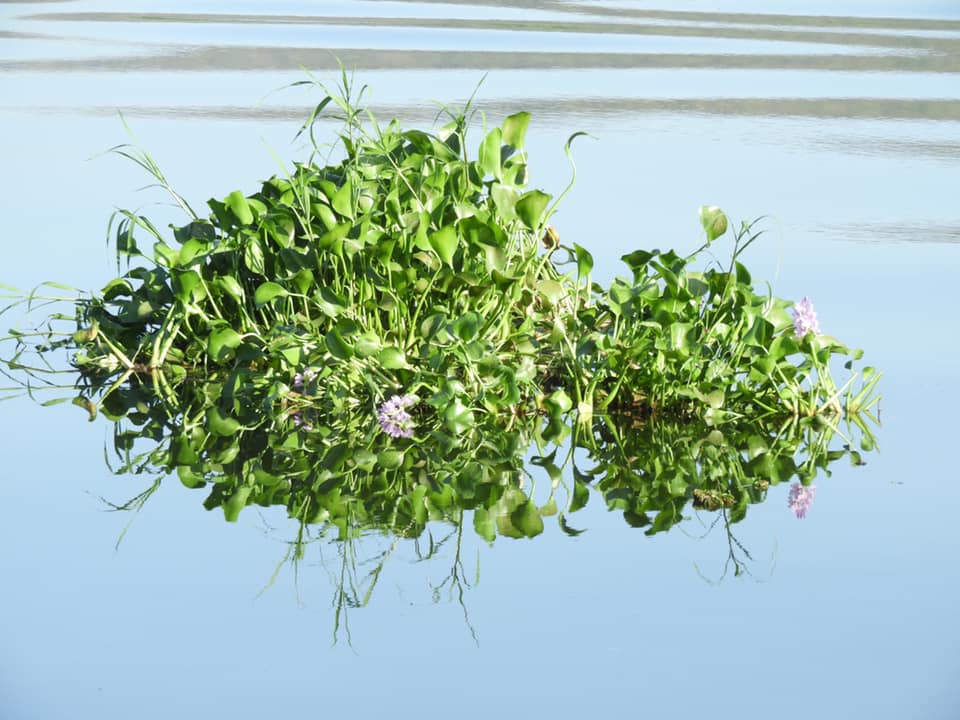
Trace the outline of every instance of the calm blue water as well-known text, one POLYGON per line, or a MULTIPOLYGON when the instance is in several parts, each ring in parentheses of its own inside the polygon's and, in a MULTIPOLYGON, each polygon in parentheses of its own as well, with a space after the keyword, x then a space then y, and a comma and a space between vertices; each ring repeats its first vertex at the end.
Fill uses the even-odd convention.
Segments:
MULTIPOLYGON (((337 547, 317 543, 295 577, 288 564, 262 595, 294 532, 280 513, 246 510, 235 525, 201 509, 202 495, 168 481, 135 519, 118 551, 113 547, 132 516, 106 512, 101 497, 121 503, 144 487, 136 478, 111 476, 102 461, 110 429, 68 405, 45 409, 23 400, 2 403, 5 470, 0 478, 0 562, 4 592, 0 629, 0 718, 275 717, 285 713, 414 716, 691 717, 960 718, 960 665, 958 477, 951 446, 958 391, 956 280, 960 265, 960 221, 956 192, 960 155, 960 9, 954 2, 778 3, 751 1, 712 4, 724 17, 698 15, 704 3, 432 3, 378 2, 231 4, 231 12, 273 16, 270 24, 234 17, 153 23, 143 18, 69 15, 143 10, 132 2, 3 3, 0 7, 0 148, 3 224, 0 282, 28 288, 48 278, 96 289, 115 271, 104 231, 112 208, 141 206, 154 218, 178 220, 157 194, 137 191, 148 179, 115 157, 92 157, 126 139, 118 111, 191 202, 246 189, 306 152, 290 140, 317 94, 279 89, 302 78, 301 64, 333 84, 336 53, 355 65, 377 111, 429 126, 438 103, 465 100, 489 68, 477 100, 493 121, 521 108, 530 110, 533 183, 558 193, 569 175, 562 142, 578 129, 592 134, 574 144, 579 180, 556 218, 562 237, 592 249, 601 283, 621 273, 618 257, 638 247, 696 247, 700 204, 719 204, 736 220, 766 215, 767 236, 747 254, 755 278, 771 280, 777 295, 814 298, 825 331, 866 350, 866 360, 884 370, 881 447, 862 468, 840 467, 819 481, 815 504, 803 522, 788 511, 784 486, 734 530, 753 558, 747 577, 722 576, 729 547, 721 527, 708 533, 698 517, 654 539, 632 530, 596 496, 576 520, 589 531, 573 540, 553 526, 533 541, 498 540, 491 547, 467 532, 462 555, 469 587, 461 605, 441 586, 454 563, 452 548, 421 564, 411 543, 397 546, 367 606, 348 612, 350 636, 332 647, 337 547), (332 24, 333 17, 576 22, 583 32, 463 24, 455 29, 332 24), (601 23, 638 26, 632 33, 614 33, 601 23), (876 18, 926 18, 927 22, 879 22, 876 18), (781 20, 741 14, 778 12, 781 20)), ((377 556, 391 541, 371 537, 354 548, 360 558, 377 556)), ((221 12, 219 6, 175 2, 168 12, 221 12)))

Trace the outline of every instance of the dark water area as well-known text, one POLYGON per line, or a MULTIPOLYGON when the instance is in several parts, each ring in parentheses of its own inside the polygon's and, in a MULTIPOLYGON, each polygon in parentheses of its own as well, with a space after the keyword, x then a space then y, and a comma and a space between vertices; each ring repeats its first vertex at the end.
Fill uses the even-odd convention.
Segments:
MULTIPOLYGON (((0 283, 26 289, 50 280, 97 289, 117 273, 105 226, 114 207, 141 208, 160 227, 182 221, 138 168, 102 151, 128 140, 120 115, 194 206, 237 189, 246 192, 310 151, 297 129, 321 95, 292 85, 307 74, 334 85, 340 61, 355 73, 376 116, 430 129, 442 103, 473 102, 494 123, 521 109, 533 115, 528 140, 533 185, 559 194, 571 173, 562 145, 573 132, 578 182, 553 220, 563 237, 592 251, 598 283, 629 274, 619 257, 638 248, 694 249, 703 238, 696 209, 719 204, 735 223, 760 217, 765 233, 743 259, 781 297, 814 299, 824 331, 866 351, 863 361, 882 370, 879 445, 860 467, 844 461, 817 479, 817 497, 802 521, 789 510, 787 485, 775 486, 729 534, 713 513, 686 508, 682 524, 648 537, 594 493, 575 519, 583 534, 571 538, 552 520, 537 538, 485 540, 470 530, 430 552, 430 543, 373 533, 346 544, 318 538, 298 566, 284 561, 297 530, 282 508, 246 508, 234 524, 202 508, 204 494, 167 478, 137 514, 108 511, 150 486, 149 478, 115 474, 103 463, 111 428, 68 404, 45 408, 23 397, 1 403, 7 463, 0 484, 0 555, 6 610, 0 623, 0 718, 267 717, 292 712, 345 712, 359 717, 581 715, 691 717, 954 718, 960 716, 960 650, 957 485, 949 418, 960 400, 955 284, 960 264, 960 220, 956 194, 960 149, 960 10, 954 2, 724 3, 705 11, 701 2, 435 2, 233 3, 228 14, 214 4, 167 3, 161 10, 81 0, 74 2, 0 2, 0 106, 4 231, 0 283), (343 603, 344 569, 358 605, 343 603)), ((16 313, 2 316, 3 330, 29 321, 16 313)), ((430 535, 438 542, 450 529, 438 523, 430 535)))

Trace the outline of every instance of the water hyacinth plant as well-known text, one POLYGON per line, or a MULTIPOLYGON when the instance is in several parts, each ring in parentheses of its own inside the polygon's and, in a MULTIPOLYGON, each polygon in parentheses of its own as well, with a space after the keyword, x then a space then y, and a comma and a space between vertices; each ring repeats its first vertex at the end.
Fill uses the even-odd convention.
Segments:
MULTIPOLYGON (((622 257, 629 274, 603 287, 592 281, 593 256, 582 244, 564 244, 550 222, 560 197, 527 187, 527 112, 511 114, 497 127, 485 127, 475 157, 468 152, 471 107, 447 111, 448 122, 435 132, 404 129, 396 120, 384 125, 357 105, 345 74, 340 92, 328 92, 300 130, 314 141, 311 156, 247 194, 237 191, 210 201, 203 217, 173 191, 146 152, 124 145, 116 149, 151 171, 188 216, 169 236, 137 212, 119 211, 113 222, 118 259, 130 268, 97 292, 70 298, 71 312, 55 315, 36 333, 13 332, 5 371, 31 392, 56 385, 48 373, 64 355, 77 376, 78 405, 118 422, 115 443, 125 468, 176 473, 188 487, 210 487, 206 507, 221 507, 231 520, 248 504, 282 504, 303 523, 332 522, 344 536, 359 518, 376 517, 374 525, 408 537, 430 519, 469 509, 481 535, 533 536, 542 530, 544 509, 520 489, 524 450, 573 439, 600 459, 600 470, 588 475, 576 468, 569 509, 582 502, 586 487, 608 487, 629 522, 656 532, 679 522, 684 505, 741 513, 770 483, 810 478, 840 456, 871 448, 878 372, 851 368, 861 354, 820 333, 812 306, 758 293, 740 255, 760 234, 750 222, 731 232, 720 208, 701 208, 704 244, 695 254, 641 248, 622 257), (635 446, 617 462, 605 454, 632 444, 619 430, 624 419, 646 429, 635 438, 656 438, 663 427, 689 444, 690 455, 667 477, 656 459, 670 444, 635 446), (318 120, 333 111, 344 122, 334 145, 343 159, 325 166, 317 159, 334 153, 317 142, 318 120), (729 235, 733 246, 727 266, 698 266, 701 252, 729 235), (849 379, 835 383, 836 357, 845 357, 849 379), (705 479, 706 458, 716 456, 721 470, 705 479), (133 453, 144 433, 156 443, 149 451, 133 453), (643 471, 634 463, 646 456, 657 470, 643 471)), ((43 294, 36 290, 19 301, 37 303, 43 294)))
POLYGON ((412 418, 405 410, 417 402, 416 396, 408 395, 401 396, 395 394, 381 406, 378 415, 378 420, 382 429, 390 436, 396 438, 409 438, 413 436, 414 423, 412 418))
POLYGON ((795 304, 792 309, 793 314, 794 330, 796 337, 801 338, 810 333, 816 335, 820 334, 819 324, 818 319, 811 300, 806 296, 801 301, 795 304))

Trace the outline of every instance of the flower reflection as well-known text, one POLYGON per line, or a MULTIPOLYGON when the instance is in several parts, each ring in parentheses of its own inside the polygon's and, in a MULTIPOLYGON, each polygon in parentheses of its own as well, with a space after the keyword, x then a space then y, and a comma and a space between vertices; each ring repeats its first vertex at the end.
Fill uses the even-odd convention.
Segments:
POLYGON ((810 507, 814 499, 816 491, 816 485, 805 486, 798 482, 791 484, 789 493, 788 502, 790 508, 798 518, 804 518, 810 507))

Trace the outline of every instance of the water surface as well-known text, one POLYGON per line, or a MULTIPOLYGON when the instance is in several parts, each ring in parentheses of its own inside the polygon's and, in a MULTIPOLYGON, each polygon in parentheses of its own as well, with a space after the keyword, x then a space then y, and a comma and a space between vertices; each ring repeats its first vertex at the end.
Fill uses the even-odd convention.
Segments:
MULTIPOLYGON (((570 175, 562 143, 578 129, 592 134, 575 142, 578 182, 556 219, 562 236, 592 249, 601 282, 627 272, 617 258, 636 247, 697 246, 699 204, 720 204, 735 220, 766 216, 767 235, 746 257, 756 277, 770 280, 779 296, 814 298, 824 330, 866 350, 866 360, 884 370, 881 446, 864 467, 841 467, 819 480, 816 503, 802 522, 790 515, 783 486, 735 529, 753 575, 721 578, 730 548, 727 536, 693 513, 682 530, 646 538, 593 498, 581 522, 589 531, 573 540, 554 527, 532 541, 464 539, 468 581, 463 606, 448 592, 452 553, 421 563, 412 542, 398 546, 367 606, 349 613, 350 640, 331 648, 337 546, 320 544, 295 576, 287 565, 261 596, 292 535, 282 513, 248 511, 228 526, 177 482, 165 483, 137 517, 116 553, 113 546, 131 517, 101 511, 143 489, 134 477, 112 477, 102 462, 109 429, 67 406, 45 409, 25 401, 3 403, 8 469, 0 483, 0 556, 7 592, 0 630, 0 713, 4 718, 273 716, 292 711, 414 717, 444 706, 461 717, 540 715, 666 716, 952 718, 960 714, 960 622, 955 614, 958 488, 948 418, 959 401, 954 280, 960 267, 956 182, 960 156, 960 12, 952 2, 778 3, 745 0, 705 13, 699 3, 427 2, 233 3, 228 14, 215 4, 168 3, 161 14, 134 6, 82 1, 0 3, 0 103, 4 225, 2 282, 26 288, 51 278, 86 288, 100 287, 115 271, 104 228, 113 206, 140 207, 163 222, 179 220, 132 166, 98 153, 127 139, 118 112, 191 202, 245 190, 307 151, 293 136, 319 93, 289 86, 309 71, 335 84, 338 58, 356 72, 376 113, 429 127, 442 103, 476 99, 493 122, 521 108, 531 111, 532 183, 559 193, 570 175)), ((388 541, 371 537, 359 551, 374 558, 388 541)))

